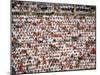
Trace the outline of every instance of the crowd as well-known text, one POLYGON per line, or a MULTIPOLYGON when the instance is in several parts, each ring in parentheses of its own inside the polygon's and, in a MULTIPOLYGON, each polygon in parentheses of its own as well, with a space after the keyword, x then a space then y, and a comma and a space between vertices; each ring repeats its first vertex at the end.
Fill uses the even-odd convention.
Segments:
MULTIPOLYGON (((93 16, 84 15, 80 16, 81 15, 77 16, 71 15, 70 16, 66 15, 54 15, 56 14, 50 15, 25 15, 13 14, 12 16, 11 35, 11 45, 12 43, 11 50, 11 65, 15 70, 17 74, 25 73, 23 74, 30 73, 46 72, 59 71, 72 70, 89 69, 94 69, 96 66, 96 20, 95 15, 93 16)), ((15 12, 19 12, 21 11, 16 11, 18 7, 20 8, 21 6, 23 4, 16 4, 13 9, 12 13, 15 12)), ((37 10, 40 8, 37 8, 33 1, 32 7, 33 9, 37 10)), ((27 2, 23 2, 26 8, 31 8, 31 6, 28 6, 27 2)), ((20 9, 24 9, 24 7, 23 7, 20 9)))

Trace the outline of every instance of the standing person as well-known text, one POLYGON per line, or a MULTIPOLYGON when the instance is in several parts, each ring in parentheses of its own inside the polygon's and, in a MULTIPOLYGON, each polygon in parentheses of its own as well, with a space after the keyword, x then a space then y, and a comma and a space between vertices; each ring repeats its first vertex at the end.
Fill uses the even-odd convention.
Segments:
POLYGON ((11 67, 11 75, 16 75, 16 71, 15 71, 14 67, 11 67))
POLYGON ((24 71, 23 67, 24 69, 24 67, 22 62, 20 62, 18 66, 19 67, 19 71, 23 73, 24 71))

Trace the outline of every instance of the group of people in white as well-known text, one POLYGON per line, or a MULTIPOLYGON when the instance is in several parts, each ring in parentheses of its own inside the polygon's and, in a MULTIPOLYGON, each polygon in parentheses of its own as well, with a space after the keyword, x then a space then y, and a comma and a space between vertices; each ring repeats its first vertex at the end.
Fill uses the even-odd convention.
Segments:
POLYGON ((69 70, 88 69, 94 69, 96 65, 96 43, 96 27, 95 16, 85 16, 87 15, 81 16, 77 16, 69 15, 71 16, 63 15, 39 15, 19 15, 15 14, 17 15, 12 15, 12 23, 11 28, 12 38, 11 36, 12 41, 12 45, 11 56, 12 64, 11 64, 15 69, 15 70, 18 74, 23 73, 32 73, 45 72, 60 71, 69 70))

